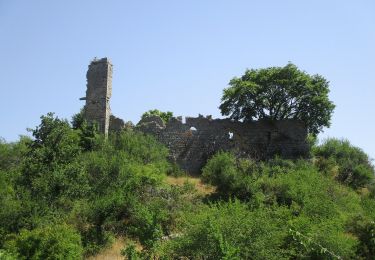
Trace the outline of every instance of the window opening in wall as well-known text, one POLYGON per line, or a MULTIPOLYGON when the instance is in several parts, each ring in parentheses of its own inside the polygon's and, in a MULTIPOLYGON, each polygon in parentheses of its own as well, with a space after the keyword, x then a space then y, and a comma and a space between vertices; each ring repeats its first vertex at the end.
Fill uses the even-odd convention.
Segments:
POLYGON ((228 136, 230 140, 233 140, 234 135, 233 132, 228 132, 228 136))

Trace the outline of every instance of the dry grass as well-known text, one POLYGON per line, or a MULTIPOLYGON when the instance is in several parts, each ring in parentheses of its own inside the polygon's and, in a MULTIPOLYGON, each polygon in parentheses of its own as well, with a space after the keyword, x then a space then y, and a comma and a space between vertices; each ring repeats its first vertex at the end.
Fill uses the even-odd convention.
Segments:
POLYGON ((121 238, 115 240, 111 247, 104 250, 98 254, 94 256, 91 256, 85 259, 89 260, 122 260, 125 258, 121 255, 121 251, 124 247, 125 243, 123 239, 121 238))
MULTIPOLYGON (((121 251, 125 246, 128 243, 129 239, 125 238, 126 239, 119 237, 121 238, 116 238, 114 242, 111 247, 104 250, 98 254, 97 255, 86 258, 86 260, 122 260, 125 258, 121 255, 121 251)), ((141 250, 142 250, 141 244, 137 243, 136 244, 136 249, 141 250)))
POLYGON ((197 177, 187 176, 181 177, 177 177, 167 176, 166 181, 168 184, 173 185, 181 186, 187 183, 190 184, 194 185, 194 186, 197 191, 198 192, 205 195, 213 193, 215 191, 215 187, 202 183, 201 179, 197 177))

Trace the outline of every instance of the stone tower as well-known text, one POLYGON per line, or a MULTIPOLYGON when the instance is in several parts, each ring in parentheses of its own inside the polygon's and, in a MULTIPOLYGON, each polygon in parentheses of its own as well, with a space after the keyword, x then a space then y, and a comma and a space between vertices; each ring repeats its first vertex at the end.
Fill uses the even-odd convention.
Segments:
POLYGON ((86 120, 91 123, 97 123, 99 128, 99 132, 108 135, 109 124, 111 112, 109 102, 111 97, 112 91, 112 64, 108 58, 97 59, 95 58, 90 64, 86 75, 87 79, 87 84, 86 97, 80 99, 83 100, 87 100, 84 109, 84 115, 86 120))

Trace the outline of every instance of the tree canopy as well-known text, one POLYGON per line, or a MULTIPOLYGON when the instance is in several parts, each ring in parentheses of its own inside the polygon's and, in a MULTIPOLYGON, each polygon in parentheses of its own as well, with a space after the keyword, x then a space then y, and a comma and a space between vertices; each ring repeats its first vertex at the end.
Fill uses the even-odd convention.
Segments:
POLYGON ((150 116, 158 116, 162 119, 164 123, 167 123, 173 116, 173 112, 168 111, 166 112, 161 111, 157 109, 152 109, 154 110, 150 110, 144 113, 143 114, 141 118, 143 119, 150 116))
POLYGON ((236 120, 251 121, 259 119, 281 120, 284 119, 295 119, 303 121, 306 125, 310 133, 315 135, 322 131, 322 127, 329 127, 332 113, 335 106, 329 99, 328 95, 329 91, 329 82, 323 77, 319 75, 310 75, 300 69, 292 63, 288 63, 285 67, 273 67, 247 70, 244 75, 239 78, 235 77, 229 83, 230 87, 224 89, 220 107, 222 115, 230 116, 230 118, 236 120))

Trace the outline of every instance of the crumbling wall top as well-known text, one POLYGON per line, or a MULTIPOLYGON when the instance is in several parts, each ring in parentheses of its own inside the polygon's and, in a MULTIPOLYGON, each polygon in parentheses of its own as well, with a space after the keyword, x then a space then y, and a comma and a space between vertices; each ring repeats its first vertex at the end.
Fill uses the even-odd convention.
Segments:
POLYGON ((106 63, 108 63, 112 65, 112 64, 111 60, 107 57, 106 57, 99 59, 96 57, 91 61, 90 65, 91 64, 106 63))

